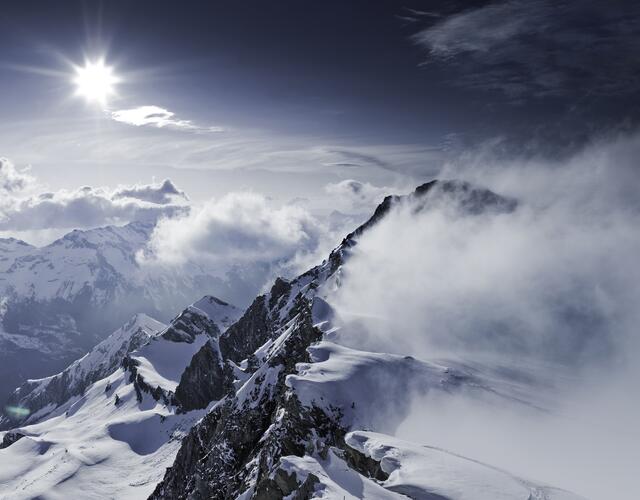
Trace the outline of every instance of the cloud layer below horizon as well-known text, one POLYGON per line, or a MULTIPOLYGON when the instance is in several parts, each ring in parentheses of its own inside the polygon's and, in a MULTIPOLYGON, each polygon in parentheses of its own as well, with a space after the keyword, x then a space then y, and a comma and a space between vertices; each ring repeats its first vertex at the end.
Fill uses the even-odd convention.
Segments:
POLYGON ((153 222, 163 217, 171 217, 188 210, 186 195, 181 191, 168 179, 159 184, 121 186, 114 188, 84 186, 76 189, 51 191, 43 190, 35 178, 25 170, 19 170, 9 160, 2 158, 0 162, 0 189, 2 196, 0 203, 0 232, 14 232, 46 230, 84 229, 111 224, 122 224, 133 221, 146 221, 153 222))

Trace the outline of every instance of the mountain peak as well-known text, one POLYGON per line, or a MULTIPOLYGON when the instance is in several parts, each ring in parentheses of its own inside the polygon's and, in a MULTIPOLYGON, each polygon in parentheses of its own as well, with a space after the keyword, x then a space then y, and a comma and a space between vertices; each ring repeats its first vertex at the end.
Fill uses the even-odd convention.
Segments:
POLYGON ((224 330, 239 317, 242 312, 235 306, 211 295, 207 295, 190 306, 202 312, 206 315, 213 321, 220 324, 222 332, 224 330))

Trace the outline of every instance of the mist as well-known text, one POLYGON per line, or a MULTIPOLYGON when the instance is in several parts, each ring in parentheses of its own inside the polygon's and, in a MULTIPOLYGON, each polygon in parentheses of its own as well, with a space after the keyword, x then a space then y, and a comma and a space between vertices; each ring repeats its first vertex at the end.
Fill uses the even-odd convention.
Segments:
POLYGON ((401 354, 463 366, 507 367, 504 383, 516 372, 531 380, 528 404, 470 399, 463 396, 452 399, 416 399, 404 424, 397 430, 400 437, 442 447, 503 468, 521 476, 558 485, 593 498, 635 498, 633 464, 637 464, 640 435, 637 429, 640 406, 637 397, 640 309, 640 228, 636 160, 640 155, 638 134, 595 142, 571 158, 552 162, 539 160, 498 160, 486 149, 445 167, 440 177, 469 180, 517 200, 517 207, 513 212, 465 214, 456 208, 461 200, 436 196, 427 210, 419 210, 411 200, 403 202, 371 230, 363 234, 341 276, 342 283, 332 304, 344 323, 340 342, 363 349, 401 354))

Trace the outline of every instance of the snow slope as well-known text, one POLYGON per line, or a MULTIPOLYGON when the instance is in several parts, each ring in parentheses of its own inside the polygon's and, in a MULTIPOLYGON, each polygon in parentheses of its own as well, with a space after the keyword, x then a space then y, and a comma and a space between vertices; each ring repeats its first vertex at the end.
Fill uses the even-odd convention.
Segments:
POLYGON ((436 181, 419 187, 408 198, 387 197, 369 221, 348 236, 326 261, 291 281, 279 279, 238 318, 238 311, 215 298, 206 298, 187 308, 145 345, 124 358, 122 368, 91 386, 84 395, 68 401, 57 416, 3 435, 5 448, 0 451, 0 463, 11 464, 0 473, 0 495, 18 498, 123 498, 186 499, 403 498, 409 497, 433 500, 495 499, 524 500, 577 500, 576 496, 436 448, 405 442, 390 436, 407 415, 413 398, 433 392, 446 399, 481 396, 502 405, 534 405, 537 386, 526 377, 510 377, 515 372, 494 370, 365 350, 350 343, 349 329, 334 313, 330 304, 360 234, 394 208, 396 203, 413 202, 418 210, 426 210, 441 197, 451 195, 459 205, 454 208, 469 214, 514 209, 514 202, 464 183, 436 181), (209 410, 184 411, 206 404, 209 410))
POLYGON ((138 401, 134 385, 128 381, 128 373, 118 368, 115 373, 93 384, 82 397, 66 404, 66 412, 37 424, 23 427, 13 431, 26 435, 10 446, 0 450, 0 498, 23 499, 39 498, 46 499, 67 499, 146 498, 171 462, 180 445, 180 439, 203 412, 176 415, 173 409, 147 395, 138 401))
POLYGON ((181 438, 206 411, 177 412, 171 401, 172 395, 193 355, 208 341, 217 337, 240 313, 237 308, 214 297, 206 296, 180 313, 168 327, 140 313, 86 355, 57 376, 32 382, 34 394, 41 394, 58 377, 64 376, 69 383, 82 384, 105 371, 110 372, 57 406, 52 405, 31 416, 25 424, 3 434, 10 441, 14 435, 20 438, 0 451, 0 498, 39 498, 52 499, 75 498, 97 499, 112 498, 146 498, 172 461, 179 447, 181 438), (130 353, 131 341, 141 336, 145 339, 142 346, 130 353))
POLYGON ((579 500, 581 497, 569 492, 529 481, 488 465, 440 449, 407 442, 380 433, 356 431, 345 436, 347 445, 380 463, 381 468, 389 477, 380 484, 385 488, 415 498, 426 498, 460 500, 579 500))
POLYGON ((165 329, 165 325, 144 314, 137 314, 128 322, 95 347, 83 357, 75 361, 62 372, 46 378, 29 380, 13 392, 7 404, 8 410, 0 419, 0 428, 6 428, 19 424, 26 424, 41 420, 71 397, 81 394, 92 383, 109 375, 118 368, 127 354, 146 343, 155 334, 165 329), (24 419, 10 412, 11 408, 19 409, 22 414, 26 408, 29 414, 24 419))

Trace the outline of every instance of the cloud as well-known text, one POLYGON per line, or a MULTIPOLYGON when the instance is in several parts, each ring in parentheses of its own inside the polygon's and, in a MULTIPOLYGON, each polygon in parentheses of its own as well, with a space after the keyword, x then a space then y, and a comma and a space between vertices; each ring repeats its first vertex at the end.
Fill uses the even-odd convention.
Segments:
POLYGON ((252 193, 243 192, 229 194, 219 199, 211 200, 183 217, 161 220, 154 231, 147 252, 138 256, 141 261, 150 263, 157 262, 172 264, 180 264, 193 260, 223 264, 227 267, 239 264, 258 263, 268 264, 277 263, 284 265, 303 255, 316 252, 323 237, 322 226, 308 211, 298 204, 276 206, 264 196, 252 193))
POLYGON ((224 130, 219 127, 203 127, 195 124, 189 120, 176 119, 174 113, 164 108, 153 105, 147 105, 135 108, 115 111, 111 113, 111 118, 116 121, 130 125, 139 127, 148 126, 159 128, 166 128, 194 132, 219 132, 224 130))
POLYGON ((636 21, 640 12, 637 3, 628 1, 560 3, 549 0, 508 0, 469 8, 444 16, 414 35, 413 40, 427 50, 433 62, 441 61, 457 72, 453 80, 457 85, 500 91, 514 97, 575 94, 616 95, 634 93, 638 90, 640 67, 634 56, 640 47, 640 27, 636 21))
MULTIPOLYGON (((634 262, 640 249, 640 203, 637 198, 638 176, 636 159, 640 151, 640 135, 594 144, 569 160, 552 164, 527 160, 496 163, 487 157, 480 163, 447 167, 444 176, 471 179, 520 200, 520 207, 511 214, 462 217, 438 207, 418 214, 411 205, 401 207, 363 236, 356 250, 338 302, 347 311, 377 318, 370 327, 383 339, 390 324, 404 333, 412 351, 426 353, 435 348, 478 348, 539 355, 577 363, 595 356, 611 361, 605 354, 624 355, 626 342, 635 339, 635 325, 640 319, 634 303, 640 300, 640 272, 634 262)), ((401 342, 388 347, 399 348, 401 342)))
POLYGON ((443 176, 468 178, 519 200, 518 208, 510 213, 464 216, 436 198, 428 211, 418 212, 414 203, 403 204, 362 235, 340 275, 341 286, 331 302, 344 324, 339 341, 365 350, 391 352, 463 366, 463 370, 489 374, 490 389, 498 393, 523 384, 519 399, 545 405, 545 412, 497 397, 487 401, 460 397, 418 399, 399 433, 403 438, 449 449, 518 474, 571 489, 592 498, 607 498, 614 490, 619 498, 635 498, 639 405, 634 395, 640 371, 637 360, 640 355, 640 269, 636 263, 640 250, 640 208, 637 158, 640 153, 640 134, 597 141, 567 161, 547 162, 516 158, 496 160, 483 151, 447 168, 443 176))
POLYGON ((534 14, 538 14, 537 9, 529 13, 521 12, 524 6, 511 2, 492 4, 453 15, 415 35, 414 39, 429 49, 432 55, 443 58, 449 58, 465 52, 486 52, 497 47, 504 42, 526 31, 536 29, 526 23, 527 18, 534 14))
POLYGON ((327 166, 333 166, 362 167, 371 166, 386 169, 390 168, 390 164, 378 156, 371 154, 363 153, 358 151, 346 149, 327 149, 326 152, 330 155, 336 155, 347 161, 339 161, 327 164, 327 166))
POLYGON ((325 186, 325 190, 329 195, 333 196, 336 202, 340 204, 342 208, 354 210, 371 209, 375 207, 387 195, 397 191, 387 187, 378 187, 367 182, 363 182, 352 179, 348 179, 335 183, 330 183, 325 186))
POLYGON ((169 179, 165 179, 160 185, 138 185, 131 187, 122 187, 115 191, 112 199, 133 198, 157 204, 168 204, 174 202, 176 198, 188 199, 185 193, 179 190, 169 179))
POLYGON ((0 193, 4 192, 9 194, 19 192, 24 190, 33 183, 33 177, 24 170, 20 171, 15 168, 14 164, 5 158, 0 158, 0 193))
POLYGON ((0 203, 0 232, 18 231, 49 230, 69 228, 86 228, 109 224, 127 223, 133 221, 146 221, 153 222, 162 217, 171 217, 188 211, 188 207, 183 201, 187 198, 169 179, 160 184, 140 185, 128 187, 124 186, 114 190, 87 186, 72 190, 60 190, 53 192, 43 192, 36 194, 25 194, 20 192, 24 187, 26 182, 36 182, 31 178, 21 178, 15 171, 9 162, 3 162, 1 171, 5 176, 4 185, 10 188, 0 203), (6 165, 11 166, 5 170, 6 165))

